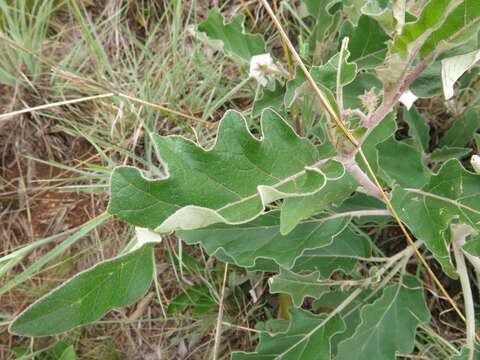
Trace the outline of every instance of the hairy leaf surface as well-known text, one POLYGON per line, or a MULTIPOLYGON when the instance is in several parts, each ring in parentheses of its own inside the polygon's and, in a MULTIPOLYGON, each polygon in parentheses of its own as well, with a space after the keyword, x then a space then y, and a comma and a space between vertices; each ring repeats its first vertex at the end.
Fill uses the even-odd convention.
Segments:
POLYGON ((206 228, 188 231, 177 231, 178 236, 189 244, 201 243, 209 254, 223 255, 231 259, 238 265, 244 267, 251 267, 255 265, 257 259, 261 258, 274 260, 279 265, 287 269, 292 267, 296 259, 306 250, 319 248, 329 245, 336 236, 341 233, 349 221, 349 218, 337 218, 325 221, 321 219, 308 221, 300 224, 295 229, 285 236, 280 234, 279 212, 272 212, 248 223, 235 226, 230 226, 223 224, 215 224, 206 228))
POLYGON ((316 193, 312 195, 286 199, 282 207, 281 218, 281 234, 287 234, 295 228, 301 220, 308 218, 312 215, 319 212, 334 203, 340 203, 351 195, 354 190, 359 186, 356 180, 348 173, 346 173, 343 167, 340 163, 331 162, 322 167, 322 170, 325 174, 327 178, 326 184, 316 193))
POLYGON ((420 188, 426 184, 430 179, 431 173, 423 161, 423 151, 405 141, 400 142, 391 137, 377 146, 379 159, 378 160, 381 171, 385 174, 389 184, 397 184, 404 187, 416 187, 420 188), (401 160, 398 158, 401 153, 401 160))
POLYGON ((206 33, 207 37, 213 40, 218 40, 222 42, 224 51, 230 55, 235 55, 248 62, 253 56, 266 53, 266 46, 262 36, 258 34, 254 35, 246 33, 243 26, 244 18, 243 16, 236 16, 231 22, 227 23, 218 9, 213 9, 209 14, 206 20, 199 24, 198 31, 206 33))
POLYGON ((319 157, 316 147, 306 139, 299 138, 288 124, 275 111, 266 109, 261 117, 263 136, 260 141, 249 132, 245 120, 240 113, 232 111, 227 112, 219 126, 217 141, 212 149, 206 150, 180 136, 161 136, 153 135, 157 150, 169 173, 166 178, 158 180, 145 179, 138 169, 127 167, 117 167, 113 173, 111 181, 111 200, 109 206, 109 212, 134 225, 150 228, 155 228, 160 232, 167 232, 179 229, 192 229, 204 227, 219 222, 233 224, 244 223, 257 217, 264 211, 267 204, 282 198, 312 194, 321 189, 325 182, 325 177, 317 165, 319 157))
MULTIPOLYGON (((315 66, 310 69, 311 74, 317 84, 332 91, 335 90, 336 86, 337 73, 339 68, 339 63, 340 53, 337 53, 329 59, 327 63, 319 66, 315 66)), ((297 68, 295 78, 287 82, 287 90, 285 94, 285 106, 290 107, 296 97, 306 89, 309 89, 306 78, 303 72, 300 68, 297 68)), ((357 72, 357 64, 348 62, 350 53, 347 49, 342 55, 343 62, 340 67, 341 71, 341 75, 340 79, 343 86, 350 84, 355 79, 357 72)))
POLYGON ((353 26, 350 22, 345 22, 345 23, 342 29, 342 37, 345 36, 350 38, 349 47, 350 53, 350 60, 355 62, 359 68, 368 69, 373 68, 379 65, 383 64, 387 50, 386 42, 390 39, 387 35, 375 20, 368 16, 362 15, 359 19, 357 26, 353 26))
POLYGON ((358 262, 357 258, 368 258, 371 254, 371 241, 367 236, 355 233, 348 226, 342 233, 336 236, 330 245, 316 249, 306 250, 302 256, 298 258, 292 270, 295 272, 312 271, 318 271, 325 277, 329 277, 335 271, 340 270, 347 274, 353 271, 358 262))
MULTIPOLYGON (((433 27, 433 31, 420 49, 421 56, 426 57, 434 52, 444 51, 467 41, 471 37, 477 35, 480 28, 480 2, 476 0, 464 0, 456 7, 451 11, 439 27, 433 27)), ((458 3, 458 1, 450 1, 449 8, 453 4, 458 3)))
POLYGON ((128 306, 144 295, 150 286, 153 276, 153 258, 151 245, 146 245, 125 255, 99 263, 93 267, 77 275, 70 280, 43 297, 22 312, 11 324, 10 331, 16 334, 28 336, 42 336, 58 334, 79 326, 96 321, 113 308, 128 306))
MULTIPOLYGON (((375 173, 378 173, 379 166, 378 161, 378 153, 377 146, 381 143, 386 140, 393 135, 397 128, 395 120, 395 114, 392 112, 387 115, 381 122, 377 127, 375 127, 365 140, 362 146, 363 151, 368 161, 375 173)), ((356 156, 356 161, 363 170, 364 165, 359 155, 356 156)))
POLYGON ((319 272, 316 272, 304 275, 298 274, 287 270, 281 269, 280 274, 269 279, 270 289, 270 293, 285 293, 290 295, 295 306, 299 308, 302 304, 305 297, 311 297, 315 299, 319 298, 324 293, 329 291, 330 285, 321 279, 319 272))
POLYGON ((416 21, 407 24, 403 27, 402 34, 396 37, 392 46, 392 50, 406 56, 408 51, 409 46, 410 46, 420 39, 423 42, 432 33, 435 28, 440 26, 445 19, 446 15, 454 9, 455 5, 460 3, 459 1, 443 0, 430 0, 424 7, 419 17, 416 21))
POLYGON ((456 277, 456 272, 450 260, 449 252, 450 238, 449 224, 454 220, 467 224, 478 230, 480 226, 480 175, 469 172, 456 160, 452 159, 445 163, 436 174, 432 176, 430 182, 421 189, 403 189, 399 187, 394 190, 392 198, 392 203, 401 218, 417 238, 422 240, 440 263, 447 274, 452 277, 456 277))
POLYGON ((325 322, 326 316, 316 316, 306 311, 298 309, 290 309, 291 319, 290 326, 286 332, 273 335, 263 332, 260 336, 260 343, 257 348, 255 353, 244 353, 238 352, 233 354, 232 360, 256 359, 269 360, 279 359, 286 360, 330 360, 331 356, 331 348, 330 341, 331 337, 345 329, 344 324, 340 317, 336 316, 325 322))
POLYGON ((454 122, 444 135, 440 141, 439 146, 455 147, 463 147, 467 145, 472 139, 474 135, 480 127, 480 113, 473 108, 469 108, 465 113, 463 117, 454 122))
POLYGON ((430 314, 426 305, 421 285, 414 277, 404 277, 404 284, 390 285, 383 290, 382 296, 373 303, 364 306, 361 311, 361 321, 352 337, 343 341, 339 345, 336 359, 341 360, 351 359, 353 353, 358 360, 369 360, 373 359, 394 360, 397 352, 408 354, 413 350, 416 330, 419 323, 428 322, 430 318, 430 314))
POLYGON ((408 111, 404 111, 404 115, 403 120, 408 124, 409 128, 409 134, 412 138, 414 143, 420 150, 427 151, 430 139, 429 128, 425 120, 416 109, 417 108, 413 107, 408 111))

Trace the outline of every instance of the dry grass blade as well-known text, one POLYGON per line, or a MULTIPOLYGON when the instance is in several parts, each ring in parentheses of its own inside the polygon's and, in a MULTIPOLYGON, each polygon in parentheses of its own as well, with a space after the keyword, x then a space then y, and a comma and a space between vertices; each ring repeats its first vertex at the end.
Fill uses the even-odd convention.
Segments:
POLYGON ((114 93, 107 93, 75 99, 62 101, 58 102, 50 103, 34 107, 29 107, 24 109, 18 110, 3 114, 0 114, 0 120, 8 120, 14 117, 14 116, 26 113, 38 111, 47 109, 59 106, 68 105, 88 101, 104 98, 111 97, 115 95, 114 93))
MULTIPOLYGON (((0 32, 0 38, 10 46, 29 54, 37 59, 57 74, 69 80, 72 80, 82 84, 87 87, 93 88, 97 90, 99 89, 110 92, 106 94, 84 98, 84 101, 102 97, 115 96, 121 97, 146 106, 152 107, 167 113, 185 118, 205 125, 210 128, 216 127, 215 123, 210 122, 194 116, 178 111, 169 108, 160 104, 144 100, 134 96, 117 91, 90 79, 84 79, 67 71, 61 69, 51 62, 39 55, 32 52, 26 48, 12 40, 7 36, 0 32)), ((35 108, 35 110, 39 110, 51 107, 46 105, 57 106, 70 104, 82 101, 79 98, 78 101, 65 102, 61 103, 47 104, 42 107, 35 108)), ((25 111, 14 113, 0 115, 0 120, 6 117, 20 114, 25 112, 29 112, 31 110, 25 109, 25 111)))
POLYGON ((255 22, 255 18, 252 13, 245 1, 246 0, 240 0, 240 3, 242 7, 246 13, 253 23, 255 22))
POLYGON ((223 305, 228 271, 228 262, 225 265, 222 287, 219 302, 219 308, 216 326, 216 330, 215 334, 213 354, 213 359, 216 360, 218 359, 219 344, 220 344, 222 329, 223 313, 224 305, 223 305))
POLYGON ((296 62, 301 69, 315 93, 315 95, 319 98, 320 102, 330 117, 341 130, 342 132, 355 147, 359 147, 359 143, 346 127, 333 108, 326 97, 317 85, 289 38, 271 7, 266 0, 260 0, 263 4, 274 23, 280 33, 281 37, 291 51, 296 62))
MULTIPOLYGON (((315 82, 301 58, 285 32, 280 22, 272 9, 266 0, 260 0, 274 23, 285 42, 287 44, 295 59, 321 103, 331 118, 341 131, 346 138, 355 146, 362 160, 366 165, 368 172, 378 189, 388 209, 398 224, 407 241, 414 249, 415 254, 427 271, 429 275, 454 309, 461 319, 465 322, 466 318, 456 303, 446 290, 418 249, 414 246, 414 242, 412 238, 393 207, 389 198, 381 186, 379 181, 362 150, 361 145, 344 124, 339 116, 334 110, 320 89, 315 82)), ((480 338, 477 334, 477 340, 480 338)))
POLYGON ((174 110, 168 108, 160 104, 155 103, 140 99, 130 95, 121 93, 115 94, 118 96, 140 104, 152 107, 165 112, 185 118, 193 121, 201 123, 205 125, 210 128, 215 127, 215 124, 197 117, 174 110))

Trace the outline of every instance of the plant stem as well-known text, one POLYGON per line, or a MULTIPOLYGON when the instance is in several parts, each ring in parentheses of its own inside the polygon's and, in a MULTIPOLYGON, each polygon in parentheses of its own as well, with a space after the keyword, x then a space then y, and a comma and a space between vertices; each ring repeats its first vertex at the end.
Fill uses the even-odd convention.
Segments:
POLYGON ((405 76, 400 79, 394 91, 390 91, 389 94, 384 94, 383 100, 381 104, 373 113, 367 120, 366 125, 368 130, 364 137, 365 139, 369 134, 385 117, 393 108, 400 98, 403 93, 408 90, 413 81, 424 71, 428 64, 428 61, 423 61, 418 64, 409 72, 405 74, 405 76))
POLYGON ((337 104, 339 108, 340 112, 340 114, 343 114, 343 97, 342 74, 342 66, 344 59, 343 55, 348 46, 348 42, 349 38, 345 37, 342 41, 339 57, 338 67, 336 81, 336 96, 337 104))
POLYGON ((469 351, 468 356, 468 360, 473 360, 475 348, 475 316, 474 305, 471 286, 467 268, 465 262, 465 258, 462 251, 462 247, 465 243, 466 237, 470 235, 473 230, 469 225, 461 224, 451 225, 452 237, 452 245, 456 263, 457 271, 461 284, 464 301, 466 320, 466 346, 469 351))
MULTIPOLYGON (((338 213, 319 219, 325 221, 332 220, 337 218, 346 217, 350 216, 351 217, 374 216, 391 216, 390 212, 387 210, 380 209, 376 210, 375 209, 371 210, 358 210, 339 213, 338 213)), ((319 220, 314 220, 311 222, 315 222, 319 220)), ((308 220, 302 223, 309 222, 308 220)))
POLYGON ((228 263, 225 263, 225 267, 224 272, 223 281, 220 298, 219 303, 219 310, 217 319, 215 337, 214 341, 213 356, 213 360, 218 360, 219 343, 220 344, 222 329, 222 325, 223 315, 224 305, 223 307, 224 301, 225 289, 226 285, 228 270, 228 263))
MULTIPOLYGON (((413 247, 409 246, 402 251, 389 258, 389 260, 379 271, 376 276, 378 277, 383 275, 389 269, 394 265, 394 267, 382 280, 372 291, 370 294, 363 299, 362 304, 357 305, 344 315, 344 318, 346 318, 356 311, 362 306, 378 292, 389 283, 392 278, 402 269, 403 269, 410 258, 414 252, 413 247)), ((370 277, 364 286, 370 285, 372 277, 370 277)), ((420 246, 421 243, 418 240, 415 244, 415 249, 420 246)))
POLYGON ((375 184, 371 180, 368 176, 359 166, 354 160, 347 162, 343 162, 346 169, 359 183, 363 188, 367 194, 371 195, 382 201, 384 200, 379 190, 375 184))

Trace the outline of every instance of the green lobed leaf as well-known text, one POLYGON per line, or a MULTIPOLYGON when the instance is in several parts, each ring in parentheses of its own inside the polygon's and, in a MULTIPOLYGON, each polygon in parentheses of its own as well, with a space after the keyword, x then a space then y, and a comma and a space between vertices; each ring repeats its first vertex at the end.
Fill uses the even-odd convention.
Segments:
POLYGON ((396 353, 409 354, 414 348, 416 328, 421 323, 430 321, 430 312, 426 305, 421 285, 415 278, 408 276, 403 279, 403 284, 390 285, 384 288, 382 296, 372 303, 364 306, 361 310, 361 322, 356 329, 353 336, 341 342, 338 347, 337 360, 351 359, 354 353, 357 360, 369 360, 373 359, 394 360, 396 353))
MULTIPOLYGON (((461 95, 465 92, 464 91, 473 86, 475 86, 477 80, 479 75, 480 75, 480 68, 479 66, 475 66, 463 74, 457 82, 459 90, 460 95, 461 95)), ((478 49, 480 47, 478 44, 480 44, 480 38, 477 38, 477 47, 478 49)))
POLYGON ((111 180, 111 198, 109 206, 109 212, 132 224, 148 228, 156 228, 158 232, 167 232, 179 229, 194 229, 221 222, 231 224, 245 223, 257 217, 264 212, 267 205, 282 198, 312 194, 319 190, 325 183, 325 177, 317 166, 319 155, 316 147, 306 139, 299 138, 288 124, 273 110, 267 109, 262 113, 262 139, 258 140, 248 130, 245 119, 239 112, 228 111, 220 123, 216 143, 210 150, 205 150, 194 143, 180 136, 153 136, 157 152, 168 169, 168 175, 165 179, 153 180, 144 178, 138 169, 127 167, 119 167, 114 170, 111 180))
POLYGON ((405 141, 400 142, 391 137, 377 146, 378 152, 378 162, 382 172, 387 176, 383 176, 392 187, 397 184, 403 187, 413 187, 420 188, 428 182, 431 176, 431 172, 424 163, 423 158, 424 152, 416 147, 409 144, 405 141))
POLYGON ((341 36, 350 38, 349 46, 350 54, 350 60, 356 63, 360 69, 372 69, 379 65, 383 64, 387 50, 386 42, 389 40, 389 37, 374 19, 365 15, 361 15, 358 21, 358 25, 354 26, 349 22, 345 22, 341 31, 341 36))
MULTIPOLYGON (((346 274, 350 274, 355 268, 358 262, 358 257, 365 258, 371 255, 372 244, 370 240, 367 236, 353 232, 348 226, 342 232, 334 237, 332 242, 328 245, 313 249, 306 249, 303 254, 296 259, 291 271, 297 273, 317 271, 324 277, 328 277, 336 271, 341 271, 346 274)), ((280 269, 279 265, 271 259, 266 259, 259 258, 253 267, 248 268, 249 271, 261 271, 278 273, 280 269)), ((226 257, 224 261, 230 261, 226 257)), ((230 259, 231 263, 235 261, 230 259)))
POLYGON ((271 294, 282 293, 288 294, 291 296, 293 303, 296 307, 300 307, 303 304, 304 298, 309 297, 316 299, 320 297, 324 293, 330 291, 330 285, 325 282, 321 282, 320 272, 316 272, 304 275, 299 274, 283 269, 281 269, 279 274, 269 279, 270 291, 271 294))
POLYGON ((366 4, 362 8, 362 13, 369 16, 376 20, 380 24, 389 32, 393 32, 394 30, 395 21, 392 10, 392 6, 388 0, 367 0, 366 4))
POLYGON ((343 232, 336 236, 331 244, 327 246, 315 249, 305 251, 302 256, 297 259, 292 271, 296 272, 311 271, 318 271, 323 277, 328 277, 334 272, 340 270, 347 274, 352 272, 355 268, 358 262, 357 258, 368 258, 371 254, 372 245, 369 237, 361 234, 357 234, 347 227, 343 232))
POLYGON ((102 262, 87 270, 78 274, 68 281, 31 305, 13 320, 9 329, 12 333, 25 336, 44 336, 58 334, 79 326, 96 321, 113 308, 128 306, 144 295, 152 282, 154 268, 152 246, 146 245, 138 249, 113 259, 102 262))
POLYGON ((330 162, 322 166, 322 170, 325 174, 327 178, 326 184, 316 194, 293 198, 285 199, 282 208, 280 221, 281 225, 281 232, 283 236, 291 231, 303 220, 325 209, 332 204, 341 202, 351 195, 358 186, 357 182, 350 174, 346 172, 340 163, 330 162))
POLYGON ((403 120, 408 124, 409 128, 409 134, 412 138, 415 144, 420 150, 427 151, 430 142, 429 127, 426 122, 422 115, 417 111, 415 107, 413 107, 408 111, 404 111, 403 116, 403 120))
POLYGON ((223 49, 227 55, 235 55, 248 62, 253 56, 266 53, 266 45, 261 35, 257 34, 254 35, 245 33, 243 22, 244 22, 244 16, 237 16, 230 21, 232 22, 226 23, 224 18, 218 9, 214 9, 210 11, 206 20, 199 24, 198 31, 206 33, 207 37, 213 40, 220 40, 223 44, 223 49))
MULTIPOLYGON (((472 36, 468 41, 452 48, 452 49, 443 52, 436 57, 434 62, 428 65, 424 71, 414 80, 409 89, 417 96, 421 98, 429 98, 442 94, 442 79, 443 65, 444 61, 450 58, 464 55, 478 49, 478 39, 472 36)), ((461 89, 466 87, 469 85, 463 84, 460 80, 459 85, 461 89)))
MULTIPOLYGON (((314 66, 310 69, 310 73, 317 84, 332 91, 336 90, 336 82, 339 63, 340 53, 337 53, 329 59, 326 64, 318 66, 314 66)), ((286 107, 290 107, 295 99, 306 89, 309 89, 304 72, 297 66, 295 78, 287 82, 287 89, 285 95, 285 103, 286 107)), ((355 79, 357 71, 357 64, 348 62, 350 54, 347 49, 342 56, 343 61, 341 67, 341 84, 345 86, 351 83, 355 79)))
POLYGON ((210 255, 214 254, 225 260, 233 260, 236 265, 244 267, 253 267, 258 259, 271 259, 284 268, 289 269, 294 265, 296 259, 306 250, 319 248, 329 245, 337 235, 341 233, 350 220, 346 218, 337 218, 329 220, 316 219, 302 223, 284 237, 280 232, 280 221, 278 211, 273 211, 256 219, 249 223, 233 226, 222 224, 217 224, 201 229, 186 231, 178 231, 177 235, 188 244, 200 243, 210 255))
POLYGON ((440 146, 457 147, 465 147, 472 140, 474 135, 480 127, 480 114, 475 108, 469 108, 465 113, 462 119, 455 121, 450 128, 449 128, 441 139, 439 143, 440 146))
POLYGON ((359 96, 364 95, 365 92, 373 90, 378 97, 382 89, 382 82, 374 75, 370 73, 366 72, 360 72, 357 76, 354 81, 344 87, 343 92, 343 97, 344 107, 353 109, 357 108, 361 109, 363 105, 359 97, 359 96))
MULTIPOLYGON (((307 249, 301 256, 296 259, 291 271, 297 273, 317 271, 324 277, 328 277, 336 271, 341 271, 346 274, 350 274, 355 268, 358 262, 358 258, 365 258, 371 255, 372 244, 370 240, 367 236, 353 232, 348 226, 342 232, 334 237, 332 242, 328 245, 313 249, 307 249)), ((258 259, 253 267, 248 268, 249 271, 279 272, 280 268, 278 264, 270 259, 258 259)))
MULTIPOLYGON (((329 120, 324 116, 319 119, 318 123, 313 126, 310 130, 311 135, 313 135, 320 143, 317 148, 319 152, 324 159, 335 156, 337 152, 334 146, 331 142, 328 132, 329 132, 329 120)), ((306 112, 302 112, 302 120, 305 113, 306 112)))
POLYGON ((290 320, 280 319, 269 319, 265 321, 260 321, 256 322, 255 327, 256 330, 265 331, 263 332, 275 333, 286 332, 288 329, 290 320))
MULTIPOLYGON (((357 327, 361 322, 360 313, 361 308, 365 305, 373 302, 382 294, 378 293, 374 294, 371 292, 364 290, 344 307, 343 313, 349 315, 343 318, 347 329, 343 332, 337 334, 331 339, 332 351, 335 355, 338 351, 338 344, 347 339, 353 336, 357 327)), ((346 300, 356 289, 354 286, 346 289, 339 288, 335 289, 330 292, 324 293, 321 298, 314 301, 312 305, 314 310, 318 312, 324 312, 328 313, 334 310, 346 300)))
POLYGON ((263 96, 255 101, 253 105, 252 112, 252 116, 256 117, 257 116, 261 115, 262 111, 267 108, 272 108, 279 112, 282 112, 284 107, 284 96, 286 89, 282 84, 275 82, 275 88, 271 90, 267 88, 263 88, 263 96))
POLYGON ((326 64, 312 68, 311 73, 316 82, 332 90, 335 89, 337 81, 337 74, 340 70, 340 83, 344 86, 349 84, 355 79, 357 72, 357 64, 349 62, 350 54, 347 48, 343 53, 340 52, 331 57, 326 64), (339 69, 339 64, 340 56, 342 56, 343 61, 339 69))
MULTIPOLYGON (((471 37, 477 35, 480 28, 480 2, 476 0, 464 0, 450 12, 447 11, 448 15, 441 23, 441 25, 433 28, 434 30, 429 36, 423 44, 420 50, 421 57, 425 58, 435 52, 445 51, 450 48, 465 42, 471 37)), ((450 1, 449 8, 453 4, 459 3, 458 1, 450 1)))
POLYGON ((471 154, 472 150, 471 148, 457 147, 449 147, 445 146, 440 148, 437 148, 431 153, 430 160, 433 161, 441 162, 449 160, 453 158, 460 160, 465 157, 471 154))
POLYGON ((480 175, 469 172, 456 160, 452 159, 443 164, 438 173, 432 176, 430 182, 421 189, 403 189, 398 187, 393 190, 392 203, 402 220, 411 230, 415 237, 423 241, 441 265, 446 274, 453 278, 457 278, 456 271, 451 262, 449 253, 450 237, 449 225, 453 220, 470 225, 476 230, 480 230, 480 175))
POLYGON ((167 309, 167 314, 170 315, 179 312, 183 311, 189 307, 192 307, 192 315, 200 315, 206 313, 211 309, 216 306, 216 302, 211 296, 209 288, 205 285, 201 284, 197 284, 192 286, 188 288, 183 292, 180 293, 172 299, 167 309))
MULTIPOLYGON (((377 173, 379 168, 378 161, 378 153, 377 146, 381 143, 386 140, 393 135, 397 128, 395 120, 395 113, 391 112, 380 122, 367 137, 362 145, 362 148, 365 155, 374 172, 377 173)), ((357 155, 355 160, 360 167, 365 168, 362 159, 357 155)))
POLYGON ((426 69, 411 83, 410 89, 417 97, 422 98, 430 98, 441 94, 442 89, 441 82, 441 61, 436 61, 426 67, 426 69))
POLYGON ((290 108, 297 97, 298 98, 301 94, 302 89, 301 87, 305 84, 307 80, 305 75, 301 69, 297 65, 295 73, 295 78, 288 80, 286 86, 286 90, 284 100, 285 107, 290 108))
MULTIPOLYGON (((356 192, 353 196, 346 200, 337 210, 339 212, 357 211, 372 210, 386 210, 386 206, 383 202, 376 198, 360 192, 356 192)), ((391 221, 390 216, 380 216, 364 216, 356 218, 355 221, 356 223, 361 224, 372 223, 383 224, 391 221)))
POLYGON ((356 26, 358 25, 359 20, 362 15, 362 8, 367 0, 345 0, 343 1, 342 2, 342 8, 343 12, 347 17, 349 21, 350 22, 356 26))
POLYGON ((443 0, 430 0, 424 7, 418 19, 413 22, 405 24, 403 27, 402 33, 395 38, 392 47, 392 52, 399 53, 404 57, 407 56, 408 48, 418 40, 425 41, 425 37, 429 34, 444 21, 447 13, 452 10, 453 5, 459 3, 459 1, 443 0))
POLYGON ((309 15, 317 19, 323 15, 326 11, 330 16, 338 7, 334 8, 334 6, 341 2, 340 0, 302 0, 306 7, 309 15))
POLYGON ((331 36, 335 34, 340 20, 341 12, 339 11, 341 2, 338 0, 301 0, 305 5, 310 16, 314 18, 315 22, 311 30, 311 33, 307 41, 309 48, 313 54, 314 59, 324 59, 330 49, 324 45, 328 43, 331 36))
POLYGON ((340 317, 336 316, 326 321, 326 315, 316 316, 304 310, 290 308, 291 320, 287 332, 271 335, 263 331, 260 336, 260 343, 257 348, 255 353, 249 353, 235 352, 232 356, 232 360, 256 359, 269 360, 279 359, 286 360, 331 360, 331 351, 330 338, 336 334, 345 330, 344 324, 340 317))

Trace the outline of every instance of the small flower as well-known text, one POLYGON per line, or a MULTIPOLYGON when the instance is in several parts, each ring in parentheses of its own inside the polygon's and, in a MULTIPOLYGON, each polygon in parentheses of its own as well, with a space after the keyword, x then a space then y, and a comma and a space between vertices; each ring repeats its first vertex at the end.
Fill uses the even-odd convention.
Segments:
POLYGON ((249 76, 256 79, 261 85, 265 87, 268 83, 268 77, 272 76, 279 73, 279 68, 274 64, 273 59, 269 53, 258 55, 252 57, 250 63, 250 67, 249 76))
POLYGON ((480 174, 480 156, 476 155, 473 155, 470 161, 472 166, 474 170, 477 174, 480 174))

